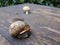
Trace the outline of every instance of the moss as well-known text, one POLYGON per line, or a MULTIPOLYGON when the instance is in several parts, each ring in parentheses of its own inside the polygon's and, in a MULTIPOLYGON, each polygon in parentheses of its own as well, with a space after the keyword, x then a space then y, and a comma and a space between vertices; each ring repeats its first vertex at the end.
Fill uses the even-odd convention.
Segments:
POLYGON ((20 4, 27 3, 27 2, 30 3, 38 4, 43 5, 51 6, 51 4, 55 7, 59 7, 60 9, 60 0, 0 0, 0 7, 8 6, 20 4))

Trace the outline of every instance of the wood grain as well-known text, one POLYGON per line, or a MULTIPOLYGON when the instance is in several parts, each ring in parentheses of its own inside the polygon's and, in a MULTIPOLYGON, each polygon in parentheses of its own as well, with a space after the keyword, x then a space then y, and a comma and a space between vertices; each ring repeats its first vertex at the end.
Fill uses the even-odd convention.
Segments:
POLYGON ((13 45, 60 45, 60 9, 58 8, 44 6, 33 4, 22 4, 20 5, 12 6, 0 8, 0 34, 7 40, 9 40, 7 41, 13 45), (21 18, 25 20, 25 22, 26 22, 30 25, 32 34, 31 35, 29 38, 21 40, 19 39, 14 38, 10 36, 8 31, 9 29, 8 30, 10 23, 11 25, 11 19, 14 18, 21 18), (23 10, 22 9, 23 6, 27 6, 26 5, 30 7, 32 9, 30 11, 32 12, 28 15, 24 14, 23 10))

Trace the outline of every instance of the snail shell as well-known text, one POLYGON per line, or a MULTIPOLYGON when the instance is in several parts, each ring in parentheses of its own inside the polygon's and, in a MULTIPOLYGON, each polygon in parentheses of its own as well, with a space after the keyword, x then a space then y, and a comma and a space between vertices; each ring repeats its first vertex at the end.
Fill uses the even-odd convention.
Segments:
MULTIPOLYGON (((13 36, 20 38, 18 37, 25 33, 30 31, 30 26, 26 23, 23 21, 16 21, 12 23, 9 28, 9 33, 12 37, 13 36)), ((28 34, 27 33, 27 35, 28 35, 28 34)))

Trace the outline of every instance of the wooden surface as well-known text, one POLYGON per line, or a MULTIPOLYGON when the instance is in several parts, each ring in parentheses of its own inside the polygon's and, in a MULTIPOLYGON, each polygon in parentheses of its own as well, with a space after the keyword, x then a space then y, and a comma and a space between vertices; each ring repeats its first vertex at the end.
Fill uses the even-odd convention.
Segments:
POLYGON ((4 7, 0 8, 0 36, 1 34, 0 39, 0 45, 60 45, 60 9, 59 8, 55 8, 51 7, 38 5, 34 4, 23 4, 19 5, 7 7, 4 7), (11 19, 14 18, 22 18, 30 25, 32 33, 30 37, 26 39, 24 39, 22 40, 11 37, 8 32, 9 28, 8 30, 10 23, 11 25, 11 19), (23 10, 22 9, 23 6, 26 6, 27 5, 32 9, 30 11, 32 12, 28 15, 24 14, 23 10), (3 40, 2 42, 1 44, 1 40, 3 40))

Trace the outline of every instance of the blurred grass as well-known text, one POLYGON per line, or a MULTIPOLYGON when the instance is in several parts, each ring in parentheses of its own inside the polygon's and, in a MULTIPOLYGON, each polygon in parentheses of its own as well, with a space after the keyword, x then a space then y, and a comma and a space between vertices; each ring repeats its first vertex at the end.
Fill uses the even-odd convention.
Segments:
POLYGON ((0 7, 3 7, 8 6, 21 4, 26 3, 32 3, 42 5, 51 6, 60 8, 60 0, 0 0, 0 7))

